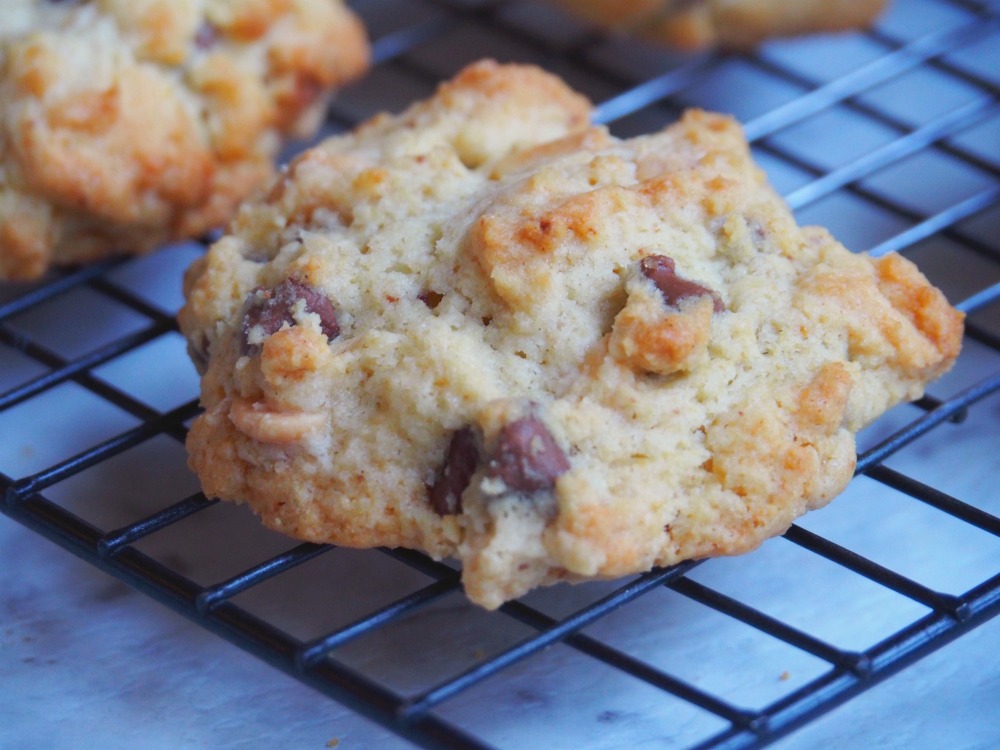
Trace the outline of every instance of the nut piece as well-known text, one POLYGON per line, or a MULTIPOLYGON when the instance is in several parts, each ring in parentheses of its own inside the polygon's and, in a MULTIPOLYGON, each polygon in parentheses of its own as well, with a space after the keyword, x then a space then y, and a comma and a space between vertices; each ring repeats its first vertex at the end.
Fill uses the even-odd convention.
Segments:
POLYGON ((289 277, 273 288, 258 287, 250 293, 242 323, 244 353, 256 352, 263 341, 286 325, 293 326, 297 323, 295 315, 299 302, 304 303, 304 312, 319 315, 321 332, 330 340, 339 335, 340 327, 331 301, 317 289, 289 277))
POLYGON ((487 464, 486 471, 487 477, 501 479, 508 488, 515 491, 530 492, 550 489, 554 486, 556 479, 571 468, 566 456, 544 424, 535 416, 526 416, 504 426, 500 432, 495 450, 487 464))
POLYGON ((462 511, 461 498, 479 464, 480 456, 473 431, 469 426, 455 431, 452 436, 443 465, 434 483, 429 490, 430 501, 435 511, 441 516, 456 514, 462 511))
POLYGON ((258 442, 281 445, 285 445, 299 442, 311 432, 319 428, 323 422, 323 415, 311 412, 293 411, 275 411, 262 402, 253 402, 240 398, 234 398, 229 410, 229 418, 239 431, 258 442))
POLYGON ((692 369, 705 360, 712 327, 713 304, 707 295, 691 298, 681 310, 665 308, 657 293, 651 290, 636 290, 615 319, 607 350, 615 360, 637 371, 665 375, 692 369))
POLYGON ((675 269, 675 263, 673 259, 663 255, 651 255, 642 259, 640 266, 643 275, 651 280, 661 292, 668 305, 677 306, 681 300, 686 298, 707 295, 712 297, 715 312, 722 312, 727 308, 718 293, 701 285, 677 275, 675 269))

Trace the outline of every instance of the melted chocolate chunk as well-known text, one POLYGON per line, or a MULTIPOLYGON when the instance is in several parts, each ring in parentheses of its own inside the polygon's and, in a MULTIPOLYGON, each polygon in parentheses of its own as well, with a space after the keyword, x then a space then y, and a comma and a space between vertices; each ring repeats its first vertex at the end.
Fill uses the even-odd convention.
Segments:
POLYGON ((302 299, 306 311, 319 316, 321 331, 331 340, 339 335, 340 327, 331 301, 315 288, 293 279, 287 279, 270 289, 260 287, 251 292, 242 323, 244 353, 255 350, 255 346, 249 343, 251 332, 258 327, 262 329, 264 338, 274 334, 286 324, 292 326, 296 325, 293 311, 297 303, 302 299))
POLYGON ((434 483, 428 490, 433 509, 441 516, 456 514, 462 511, 461 498, 479 464, 479 452, 472 428, 466 427, 453 432, 444 463, 434 483))
POLYGON ((535 416, 527 416, 508 424, 501 430, 493 456, 489 459, 486 470, 487 476, 501 479, 507 487, 515 491, 530 492, 550 489, 554 486, 556 479, 571 468, 564 453, 543 423, 535 416))
POLYGON ((721 312, 726 309, 723 300, 717 292, 680 276, 675 272, 675 263, 673 259, 663 255, 652 255, 642 259, 641 268, 642 274, 652 281, 660 291, 668 305, 676 306, 682 300, 688 298, 709 295, 713 298, 714 312, 721 312))

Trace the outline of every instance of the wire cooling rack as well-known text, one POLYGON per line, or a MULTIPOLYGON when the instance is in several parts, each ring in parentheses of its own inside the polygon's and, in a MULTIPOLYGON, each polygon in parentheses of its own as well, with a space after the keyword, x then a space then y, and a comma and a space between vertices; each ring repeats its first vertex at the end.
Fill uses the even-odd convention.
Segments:
POLYGON ((354 3, 375 40, 375 67, 365 80, 342 93, 330 109, 326 133, 343 130, 381 109, 399 110, 471 61, 484 56, 539 63, 596 101, 598 118, 621 137, 657 130, 691 105, 731 112, 744 122, 758 160, 803 222, 825 224, 851 249, 911 256, 969 317, 965 347, 957 366, 917 404, 897 407, 860 436, 858 475, 843 496, 751 555, 659 570, 622 582, 553 587, 487 614, 464 602, 455 568, 404 550, 355 551, 294 542, 264 530, 244 509, 216 503, 197 492, 180 449, 189 420, 197 414, 197 384, 175 325, 181 272, 205 244, 178 245, 141 259, 110 262, 56 275, 34 286, 0 286, 0 484, 5 514, 185 616, 420 746, 458 748, 551 746, 626 747, 654 737, 654 747, 747 748, 770 744, 980 625, 1000 611, 1000 497, 994 480, 1000 439, 1000 4, 983 0, 899 0, 871 32, 770 43, 753 54, 679 54, 645 43, 601 33, 544 4, 487 0, 360 0, 354 3))

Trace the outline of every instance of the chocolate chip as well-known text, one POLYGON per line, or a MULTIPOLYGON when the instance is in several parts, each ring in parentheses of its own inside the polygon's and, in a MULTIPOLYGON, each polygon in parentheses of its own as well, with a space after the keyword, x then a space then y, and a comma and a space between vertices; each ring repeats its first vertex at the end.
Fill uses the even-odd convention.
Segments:
POLYGON ((496 448, 486 467, 487 476, 501 479, 507 487, 515 491, 532 492, 552 488, 557 478, 569 470, 570 466, 566 456, 544 424, 535 416, 527 416, 506 425, 500 432, 496 448))
POLYGON ((721 312, 726 309, 723 300, 717 292, 680 276, 675 272, 675 263, 673 259, 663 255, 651 255, 642 259, 640 266, 643 274, 652 281, 660 291, 668 305, 676 306, 681 300, 691 297, 710 295, 713 299, 714 312, 721 312))
POLYGON ((207 50, 216 44, 219 39, 219 33, 215 26, 208 23, 203 23, 198 30, 194 38, 195 45, 198 49, 207 50))
POLYGON ((454 432, 448 447, 444 463, 434 483, 428 491, 433 509, 441 516, 460 513, 462 509, 461 496, 470 483, 471 478, 479 463, 479 452, 474 434, 471 428, 465 427, 454 432))
POLYGON ((259 328, 262 334, 256 334, 255 338, 265 338, 277 332, 286 324, 292 326, 296 325, 293 311, 300 300, 304 302, 305 311, 319 316, 321 330, 328 339, 332 339, 339 335, 340 327, 331 301, 315 288, 294 279, 286 279, 273 288, 257 287, 249 296, 242 323, 242 328, 245 353, 253 351, 254 347, 249 340, 253 331, 259 328))
POLYGON ((429 308, 433 310, 439 305, 443 298, 443 295, 433 290, 428 289, 423 291, 418 294, 418 299, 424 303, 429 308))

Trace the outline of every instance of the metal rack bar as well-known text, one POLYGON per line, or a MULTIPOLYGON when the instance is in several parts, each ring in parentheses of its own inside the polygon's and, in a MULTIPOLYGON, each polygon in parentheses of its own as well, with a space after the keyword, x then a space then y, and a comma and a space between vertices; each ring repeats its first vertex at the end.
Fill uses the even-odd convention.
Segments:
POLYGON ((57 271, 56 278, 7 302, 0 305, 0 321, 21 313, 58 295, 90 280, 101 276, 113 268, 122 264, 123 259, 114 259, 84 266, 71 272, 57 271))
POLYGON ((58 463, 44 470, 23 478, 10 484, 6 493, 7 502, 13 504, 56 483, 112 457, 149 439, 158 434, 168 433, 182 422, 195 416, 200 410, 196 402, 190 402, 163 415, 145 422, 129 431, 122 433, 72 457, 58 463))
POLYGON ((863 473, 873 466, 880 463, 891 455, 974 403, 1000 390, 1000 372, 989 377, 955 395, 940 407, 926 414, 889 438, 859 455, 855 474, 863 473))
POLYGON ((964 619, 967 613, 961 600, 957 597, 935 591, 844 547, 796 525, 792 525, 783 537, 789 541, 885 587, 939 612, 944 612, 957 619, 964 619))
POLYGON ((657 570, 643 575, 591 606, 553 624, 538 636, 525 640, 480 666, 473 668, 410 699, 399 708, 398 715, 405 721, 426 713, 436 705, 479 682, 551 645, 669 580, 679 576, 693 566, 689 562, 667 569, 657 570))
POLYGON ((195 606, 198 612, 207 613, 229 599, 292 568, 309 561, 330 550, 331 546, 312 543, 305 543, 244 571, 224 582, 205 589, 196 597, 195 606))
MULTIPOLYGON (((982 121, 1000 111, 1000 106, 993 97, 983 96, 937 118, 879 149, 874 150, 843 166, 786 195, 785 200, 793 210, 823 197, 878 170, 926 148, 937 141, 958 131, 982 121)), ((951 224, 942 224, 939 229, 951 224)))
POLYGON ((933 612, 899 631, 864 653, 865 667, 861 672, 835 668, 764 709, 761 717, 766 720, 768 735, 766 741, 757 734, 733 727, 695 746, 696 750, 742 750, 761 747, 789 733, 862 692, 882 682, 919 659, 949 643, 976 626, 1000 613, 1000 575, 961 596, 961 617, 942 612, 933 612))
POLYGON ((1000 536, 1000 518, 968 504, 941 491, 883 465, 878 465, 866 472, 866 476, 902 492, 922 502, 976 527, 996 536, 1000 536))
POLYGON ((807 93, 745 124, 748 141, 754 142, 861 93, 877 84, 887 81, 936 57, 984 38, 995 32, 1000 20, 992 18, 979 19, 959 27, 929 34, 807 93))
POLYGON ((867 659, 861 654, 840 650, 823 641, 732 598, 688 578, 683 578, 668 584, 671 589, 691 599, 749 625, 799 649, 826 661, 835 666, 846 669, 857 674, 865 674, 868 670, 867 659))
POLYGON ((126 547, 153 533, 189 517, 218 503, 217 499, 209 499, 199 492, 150 517, 143 519, 124 528, 107 532, 97 541, 97 554, 104 559, 112 557, 126 547))
POLYGON ((397 600, 391 604, 334 632, 314 640, 299 652, 298 660, 305 667, 317 663, 331 651, 351 641, 393 621, 420 607, 425 606, 447 594, 455 592, 459 588, 458 573, 456 572, 450 576, 437 581, 410 595, 397 600))
MULTIPOLYGON (((51 354, 45 357, 56 367, 0 395, 0 409, 12 407, 52 387, 71 379, 119 356, 140 347, 172 329, 171 325, 162 322, 158 322, 130 336, 118 340, 83 357, 57 365, 61 358, 51 354)), ((152 412, 136 401, 130 399, 130 411, 146 417, 151 416, 152 412)), ((11 343, 18 341, 15 337, 8 336, 6 331, 0 328, 0 341, 11 343)), ((83 385, 96 385, 96 381, 87 377, 79 379, 83 385)))

